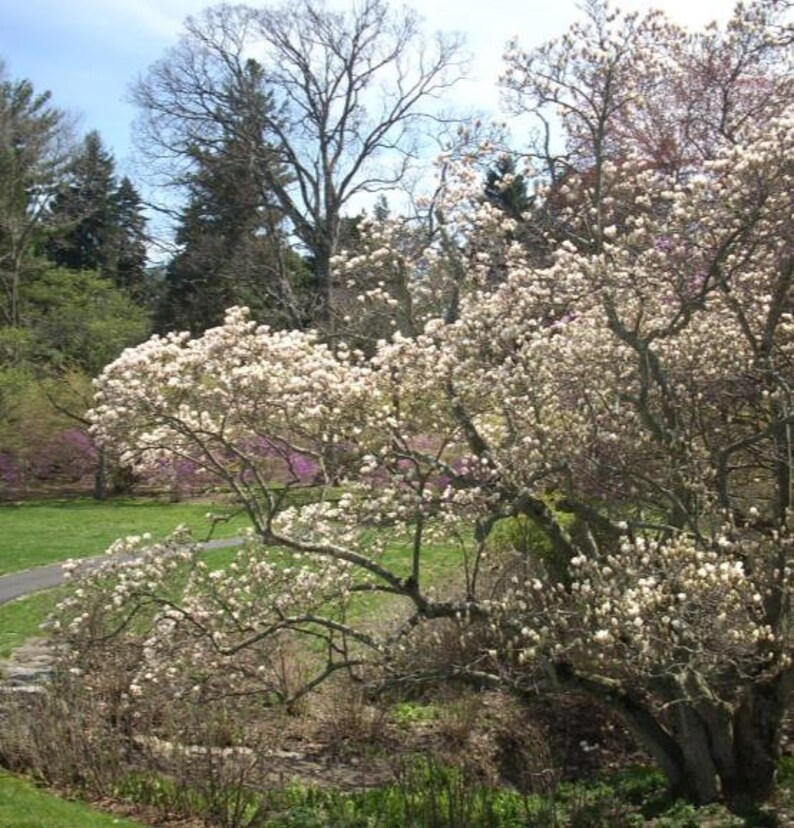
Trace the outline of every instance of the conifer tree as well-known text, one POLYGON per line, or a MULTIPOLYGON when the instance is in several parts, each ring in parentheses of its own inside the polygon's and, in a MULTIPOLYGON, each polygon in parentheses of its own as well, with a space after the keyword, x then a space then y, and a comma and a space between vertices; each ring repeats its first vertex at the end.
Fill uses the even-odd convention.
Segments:
POLYGON ((141 201, 138 191, 128 177, 123 176, 114 194, 114 201, 116 228, 115 257, 116 265, 114 277, 117 286, 128 291, 135 298, 140 298, 145 287, 147 248, 146 218, 143 214, 141 201))
POLYGON ((46 254, 57 266, 75 270, 97 270, 103 276, 112 277, 116 266, 114 246, 116 227, 114 196, 116 188, 115 165, 113 157, 104 147, 98 132, 92 131, 85 136, 81 150, 72 163, 67 180, 54 199, 49 211, 57 220, 59 231, 51 237, 46 247, 46 254))
POLYGON ((316 0, 288 0, 284 3, 260 7, 221 5, 187 21, 185 34, 165 58, 154 64, 132 93, 142 112, 140 138, 148 159, 173 183, 173 163, 179 173, 194 147, 215 148, 218 135, 237 131, 240 123, 235 116, 236 102, 259 102, 264 91, 274 99, 257 123, 269 157, 276 155, 280 165, 259 165, 263 183, 278 202, 292 237, 298 239, 312 267, 314 322, 333 329, 333 283, 330 263, 339 250, 343 219, 352 202, 363 194, 378 194, 396 186, 413 166, 421 146, 438 133, 440 118, 433 102, 460 78, 465 65, 459 36, 436 34, 431 44, 422 33, 419 16, 409 9, 391 10, 385 0, 365 0, 347 13, 337 13, 316 0), (253 73, 251 55, 258 59, 253 73))
POLYGON ((9 79, 0 61, 0 323, 17 329, 22 321, 20 301, 22 285, 36 268, 34 257, 35 244, 52 221, 46 207, 59 184, 70 157, 71 147, 68 125, 65 113, 51 104, 49 92, 37 93, 30 81, 9 79))
POLYGON ((185 328, 197 333, 222 321, 225 309, 234 304, 248 304, 259 318, 275 324, 301 327, 305 323, 307 297, 299 298, 301 278, 308 280, 307 264, 286 245, 282 210, 275 204, 272 191, 267 184, 274 176, 284 177, 275 154, 264 139, 262 124, 272 103, 260 90, 257 63, 248 61, 241 90, 230 87, 227 100, 232 121, 211 143, 193 145, 189 154, 193 169, 187 179, 188 203, 182 213, 176 236, 180 251, 167 268, 165 293, 157 315, 158 329, 185 328))

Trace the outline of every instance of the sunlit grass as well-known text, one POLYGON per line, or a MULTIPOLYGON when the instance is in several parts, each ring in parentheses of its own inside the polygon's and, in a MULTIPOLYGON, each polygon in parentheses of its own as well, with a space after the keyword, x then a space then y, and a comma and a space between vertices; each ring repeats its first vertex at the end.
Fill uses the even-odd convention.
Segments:
MULTIPOLYGON (((182 523, 190 528, 197 540, 205 539, 212 525, 206 517, 207 512, 233 514, 237 509, 227 504, 214 504, 208 501, 200 502, 170 503, 161 500, 124 498, 101 502, 85 499, 0 506, 0 575, 71 558, 78 558, 102 553, 110 543, 122 536, 151 533, 154 539, 162 539, 182 523)), ((249 523, 247 516, 240 514, 230 520, 217 524, 213 537, 227 537, 239 534, 249 523)))
POLYGON ((37 788, 28 781, 0 771, 0 825, 9 828, 141 828, 142 824, 110 814, 99 812, 82 803, 63 800, 37 788))
POLYGON ((66 595, 67 586, 41 592, 0 605, 0 658, 7 658, 13 650, 21 645, 26 640, 34 636, 47 634, 40 627, 59 601, 66 595))
MULTIPOLYGON (((56 512, 68 516, 64 535, 71 535, 71 541, 82 535, 76 517, 100 514, 106 517, 116 514, 132 513, 135 523, 126 524, 127 529, 107 532, 111 541, 119 535, 149 531, 152 524, 145 526, 140 521, 150 517, 161 526, 153 535, 167 534, 179 522, 188 523, 192 514, 196 525, 202 525, 208 504, 168 504, 152 502, 134 503, 126 502, 103 512, 101 503, 98 510, 90 508, 95 504, 80 503, 69 509, 57 505, 17 507, 31 515, 41 508, 41 514, 56 512)), ((40 627, 57 603, 67 594, 69 587, 59 587, 0 605, 0 658, 5 658, 28 638, 47 633, 40 627)), ((422 589, 430 587, 443 591, 461 584, 463 555, 460 545, 454 542, 436 542, 425 546, 422 552, 422 589)), ((401 614, 408 610, 407 598, 376 593, 360 593, 353 597, 347 612, 348 622, 368 624, 396 613, 401 614)), ((412 546, 410 541, 392 539, 378 560, 403 579, 411 574, 412 546)), ((234 560, 238 550, 234 548, 220 548, 200 553, 209 570, 225 568, 234 560)), ((240 531, 247 523, 241 516, 227 524, 221 524, 225 536, 240 531)), ((283 566, 295 566, 295 560, 290 552, 274 552, 276 558, 283 557, 283 566)), ((311 565, 311 556, 301 556, 301 563, 311 565)), ((66 545, 74 551, 62 557, 79 557, 74 547, 66 545)), ((176 591, 181 590, 182 576, 177 576, 176 591)), ((92 551, 101 552, 106 544, 102 543, 92 551)), ((2 538, 0 548, 8 545, 7 538, 2 538)), ((374 536, 374 530, 367 531, 374 536)))

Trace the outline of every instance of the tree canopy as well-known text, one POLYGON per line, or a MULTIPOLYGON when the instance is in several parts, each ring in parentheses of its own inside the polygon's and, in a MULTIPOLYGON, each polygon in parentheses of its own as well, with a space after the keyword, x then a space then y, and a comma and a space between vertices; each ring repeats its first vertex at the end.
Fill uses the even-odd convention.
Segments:
POLYGON ((0 278, 2 286, 1 322, 14 328, 20 324, 20 289, 28 274, 35 245, 48 225, 48 206, 60 183, 71 156, 70 130, 65 113, 52 105, 49 93, 36 93, 31 83, 26 80, 17 81, 8 78, 4 65, 0 63, 0 278))
POLYGON ((1 485, 22 493, 33 479, 78 481, 97 458, 83 420, 91 377, 125 348, 142 340, 150 332, 149 311, 142 305, 144 297, 147 233, 139 195, 129 178, 116 179, 113 159, 96 132, 88 132, 81 145, 75 144, 69 116, 53 105, 49 93, 38 93, 29 80, 11 80, 0 64, 0 455, 2 462, 1 485), (62 448, 57 463, 49 460, 62 448))

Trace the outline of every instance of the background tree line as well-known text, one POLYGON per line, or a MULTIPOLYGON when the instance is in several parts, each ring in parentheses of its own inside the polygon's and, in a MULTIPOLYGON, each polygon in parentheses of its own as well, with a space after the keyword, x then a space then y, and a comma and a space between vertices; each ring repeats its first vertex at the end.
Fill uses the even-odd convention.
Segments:
POLYGON ((146 225, 139 193, 129 178, 116 176, 114 160, 95 131, 77 141, 68 115, 53 103, 48 92, 37 92, 29 81, 12 79, 6 69, 0 69, 0 382, 0 479, 10 490, 23 490, 37 480, 60 484, 74 482, 95 466, 96 455, 82 425, 92 377, 125 346, 137 343, 150 332, 146 280, 146 225))
MULTIPOLYGON (((353 202, 363 195, 371 198, 400 184, 417 159, 428 132, 447 122, 434 101, 462 76, 461 41, 453 36, 424 37, 416 12, 390 10, 385 0, 368 0, 349 13, 335 13, 309 0, 277 7, 215 7, 187 20, 182 38, 134 87, 133 95, 141 110, 138 147, 167 195, 159 206, 172 217, 173 253, 161 266, 147 268, 147 227, 137 185, 116 173, 114 160, 95 131, 76 140, 69 116, 27 80, 15 80, 4 69, 0 89, 0 238, 1 322, 0 448, 5 486, 19 490, 41 476, 42 463, 36 457, 70 418, 80 427, 88 399, 90 378, 125 347, 152 333, 184 328, 196 333, 220 322, 227 306, 250 305, 256 318, 278 327, 303 328, 320 325, 328 336, 339 327, 330 267, 334 256, 357 239, 360 216, 353 216, 353 202)), ((78 477, 79 463, 61 479, 78 477)))

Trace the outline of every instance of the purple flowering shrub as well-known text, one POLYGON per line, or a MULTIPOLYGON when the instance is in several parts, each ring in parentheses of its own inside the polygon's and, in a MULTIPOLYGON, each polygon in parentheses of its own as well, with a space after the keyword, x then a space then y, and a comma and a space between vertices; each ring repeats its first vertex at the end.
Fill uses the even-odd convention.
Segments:
POLYGON ((322 475, 321 466, 317 459, 308 454, 299 452, 285 442, 260 435, 255 435, 242 442, 242 451, 248 459, 250 465, 240 471, 245 479, 249 478, 253 473, 254 468, 266 478, 286 484, 309 485, 315 484, 322 475))
POLYGON ((15 456, 11 451, 5 450, 0 451, 0 487, 13 489, 20 487, 23 479, 23 472, 15 456))
POLYGON ((97 460, 97 450, 90 436, 82 429, 73 428, 60 431, 41 446, 31 462, 31 473, 36 480, 49 483, 76 483, 95 471, 97 460))
POLYGON ((79 483, 95 473, 98 461, 97 448, 88 434, 80 428, 65 428, 38 439, 30 439, 17 445, 0 450, 0 490, 15 492, 28 490, 32 486, 60 486, 79 483))
MULTIPOLYGON (((243 482, 250 483, 257 476, 286 485, 306 486, 315 484, 322 476, 321 465, 316 458, 300 452, 282 442, 259 436, 254 436, 242 442, 235 453, 228 449, 223 456, 230 469, 236 467, 235 475, 243 482)), ((170 457, 134 467, 136 477, 144 484, 168 487, 174 495, 181 496, 204 491, 218 483, 217 476, 198 461, 187 457, 170 457)))

